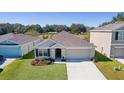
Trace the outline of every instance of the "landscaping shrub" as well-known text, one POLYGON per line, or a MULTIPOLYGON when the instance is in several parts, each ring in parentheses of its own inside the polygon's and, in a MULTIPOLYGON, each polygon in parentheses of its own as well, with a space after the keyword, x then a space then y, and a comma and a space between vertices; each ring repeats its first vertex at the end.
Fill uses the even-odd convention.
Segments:
POLYGON ((47 57, 49 58, 38 58, 32 61, 31 64, 35 66, 41 66, 46 65, 53 64, 55 60, 51 58, 47 57))
POLYGON ((1 69, 0 67, 0 74, 3 70, 2 67, 1 69))
POLYGON ((48 39, 50 37, 47 35, 43 35, 43 39, 48 39))
POLYGON ((66 60, 63 56, 61 60, 62 61, 66 61, 66 60))

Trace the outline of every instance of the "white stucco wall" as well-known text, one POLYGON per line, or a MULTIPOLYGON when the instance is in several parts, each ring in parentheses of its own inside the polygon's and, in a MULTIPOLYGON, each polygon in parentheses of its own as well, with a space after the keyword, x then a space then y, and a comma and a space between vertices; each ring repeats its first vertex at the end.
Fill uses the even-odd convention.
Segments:
POLYGON ((106 56, 110 57, 111 46, 112 34, 111 32, 90 32, 90 43, 94 43, 92 44, 96 45, 96 50, 103 54, 108 55, 106 56))
POLYGON ((22 56, 33 50, 35 46, 37 46, 40 42, 40 39, 34 41, 21 45, 22 55, 22 56), (35 42, 35 45, 34 44, 35 42))
POLYGON ((55 49, 50 49, 50 53, 51 57, 55 59, 55 49))

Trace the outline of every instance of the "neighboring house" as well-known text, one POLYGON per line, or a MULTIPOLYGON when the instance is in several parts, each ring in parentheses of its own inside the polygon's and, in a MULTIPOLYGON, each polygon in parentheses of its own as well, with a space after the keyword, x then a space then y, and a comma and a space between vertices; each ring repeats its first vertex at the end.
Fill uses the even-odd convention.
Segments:
POLYGON ((92 44, 93 42, 95 46, 96 44, 96 50, 97 50, 103 54, 104 54, 109 57, 113 57, 124 58, 124 22, 115 22, 117 23, 110 24, 100 27, 98 27, 90 31, 90 41, 92 44))
POLYGON ((63 32, 60 32, 56 34, 50 39, 45 40, 38 45, 35 50, 35 57, 45 57, 43 56, 47 57, 51 57, 55 59, 62 59, 63 57, 68 60, 77 60, 88 59, 88 60, 94 57, 94 53, 95 47, 87 41, 79 38, 78 36, 71 34, 65 31, 61 31, 63 32))
POLYGON ((27 35, 21 34, 16 34, 8 33, 10 34, 0 35, 0 55, 2 55, 8 58, 11 58, 20 57, 26 54, 32 50, 33 50, 35 46, 39 44, 42 40, 39 38, 27 35))

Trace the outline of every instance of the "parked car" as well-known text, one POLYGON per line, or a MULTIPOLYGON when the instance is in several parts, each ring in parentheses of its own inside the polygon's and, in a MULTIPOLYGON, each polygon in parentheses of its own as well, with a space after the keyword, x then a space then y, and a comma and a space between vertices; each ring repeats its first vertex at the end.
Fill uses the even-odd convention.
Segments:
POLYGON ((0 65, 4 63, 3 62, 7 59, 2 55, 0 55, 0 65))

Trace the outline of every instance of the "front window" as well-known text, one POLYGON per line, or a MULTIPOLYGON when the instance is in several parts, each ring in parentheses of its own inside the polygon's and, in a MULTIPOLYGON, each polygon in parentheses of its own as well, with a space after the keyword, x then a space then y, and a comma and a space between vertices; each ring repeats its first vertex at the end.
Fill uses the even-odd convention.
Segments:
POLYGON ((42 56, 49 56, 49 49, 39 49, 38 52, 39 54, 37 55, 42 56))
POLYGON ((116 40, 124 40, 124 31, 122 32, 116 32, 115 36, 116 34, 115 39, 116 40))

